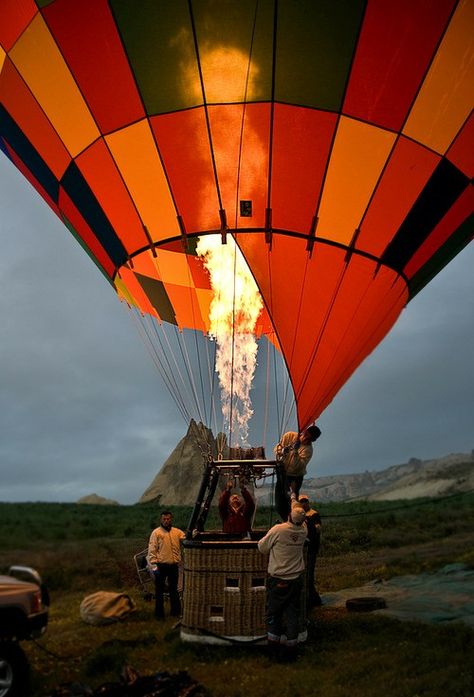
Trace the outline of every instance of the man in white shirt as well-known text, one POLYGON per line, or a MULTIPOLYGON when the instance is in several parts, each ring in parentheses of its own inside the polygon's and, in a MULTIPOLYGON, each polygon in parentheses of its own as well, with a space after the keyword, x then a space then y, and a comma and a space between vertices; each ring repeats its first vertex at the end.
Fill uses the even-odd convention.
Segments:
POLYGON ((293 500, 290 514, 287 521, 273 526, 268 532, 258 543, 258 549, 262 554, 269 553, 268 568, 266 606, 267 639, 269 646, 273 649, 279 650, 281 645, 283 652, 279 657, 283 660, 295 660, 299 630, 299 622, 304 569, 303 547, 307 536, 307 528, 303 525, 305 518, 305 511, 297 501, 293 500), (287 638, 285 645, 281 644, 281 637, 285 632, 287 638), (283 621, 284 614, 286 618, 286 626, 284 632, 283 621))
POLYGON ((152 531, 149 541, 147 559, 147 565, 155 580, 155 618, 164 619, 164 596, 165 584, 167 580, 170 603, 170 616, 181 616, 181 604, 178 591, 179 565, 181 561, 181 541, 185 536, 184 532, 177 528, 172 526, 173 517, 171 511, 162 511, 160 519, 160 526, 152 531))

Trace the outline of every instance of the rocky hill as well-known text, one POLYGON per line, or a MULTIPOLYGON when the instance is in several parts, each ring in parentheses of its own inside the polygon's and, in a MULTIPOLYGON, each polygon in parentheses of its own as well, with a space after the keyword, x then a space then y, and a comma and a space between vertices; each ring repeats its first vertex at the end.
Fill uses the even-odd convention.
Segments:
POLYGON ((338 501, 359 499, 382 500, 408 499, 426 496, 440 496, 474 489, 474 454, 457 453, 436 459, 422 461, 412 457, 408 463, 399 464, 380 471, 367 471, 363 473, 323 477, 309 479, 304 482, 305 491, 316 501, 338 501))
POLYGON ((77 504, 83 504, 106 505, 121 505, 117 501, 110 499, 105 498, 96 494, 97 493, 92 493, 81 498, 77 500, 77 504))
MULTIPOLYGON (((406 463, 391 466, 383 470, 333 476, 309 478, 304 481, 303 489, 313 500, 318 502, 362 499, 381 500, 407 499, 425 496, 440 496, 474 489, 474 453, 451 454, 437 459, 423 460, 412 458, 406 463)), ((180 441, 140 499, 139 503, 155 501, 163 505, 193 505, 197 497, 207 453, 211 451, 216 457, 216 443, 211 431, 201 424, 192 420, 186 434, 180 441)), ((258 489, 257 495, 261 504, 269 503, 271 490, 266 486, 258 489)))
POLYGON ((149 486, 140 498, 138 503, 156 502, 162 505, 191 505, 195 503, 202 478, 204 465, 206 461, 205 455, 210 450, 215 458, 217 454, 216 443, 211 431, 202 424, 191 420, 187 433, 179 442, 149 486))

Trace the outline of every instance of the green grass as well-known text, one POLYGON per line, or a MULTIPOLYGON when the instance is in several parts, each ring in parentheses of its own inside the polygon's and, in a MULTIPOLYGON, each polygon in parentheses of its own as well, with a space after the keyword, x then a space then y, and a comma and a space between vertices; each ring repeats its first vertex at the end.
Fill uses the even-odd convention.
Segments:
MULTIPOLYGON (((153 606, 140 597, 132 555, 145 547, 150 531, 156 525, 160 510, 154 505, 109 507, 85 505, 32 503, 24 504, 0 504, 0 569, 14 563, 35 565, 50 588, 52 601, 48 631, 38 643, 23 642, 32 668, 32 697, 44 697, 60 684, 77 681, 95 688, 107 681, 117 681, 125 663, 144 675, 160 671, 186 670, 215 697, 250 697, 290 694, 294 697, 322 693, 326 697, 379 697, 382 690, 385 697, 469 697, 473 694, 474 632, 463 625, 433 626, 326 608, 312 611, 309 640, 298 663, 288 666, 272 663, 262 648, 198 646, 181 642, 178 629, 170 619, 160 624, 153 619, 153 606), (137 602, 137 611, 122 623, 98 628, 86 624, 79 618, 79 605, 85 595, 98 590, 128 591, 137 602)), ((323 522, 323 543, 317 570, 320 593, 360 585, 372 579, 436 569, 449 562, 462 561, 474 565, 474 496, 470 494, 442 501, 392 502, 360 502, 320 505, 323 522)), ((186 529, 191 509, 175 507, 175 524, 186 529)), ((266 527, 271 521, 271 510, 258 510, 257 526, 266 527)), ((216 512, 211 512, 208 528, 217 526, 216 512)))

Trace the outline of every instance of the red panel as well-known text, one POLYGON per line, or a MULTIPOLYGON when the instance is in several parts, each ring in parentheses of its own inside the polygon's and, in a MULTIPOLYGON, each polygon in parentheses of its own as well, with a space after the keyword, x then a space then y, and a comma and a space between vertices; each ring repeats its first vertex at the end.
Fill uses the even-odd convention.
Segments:
POLYGON ((420 247, 404 269, 404 273, 410 278, 418 271, 449 238, 452 234, 474 210, 474 191, 472 186, 468 186, 443 218, 420 247))
POLYGON ((177 324, 181 328, 187 327, 206 332, 206 326, 202 318, 198 301, 195 290, 192 288, 166 283, 165 289, 171 302, 176 315, 177 324))
POLYGON ((276 104, 275 108, 273 145, 271 206, 272 210, 272 225, 276 228, 300 232, 307 234, 310 230, 319 199, 322 182, 337 120, 337 115, 303 108, 276 104))
POLYGON ((7 53, 10 49, 38 11, 34 0, 1 0, 0 15, 0 44, 7 53))
POLYGON ((113 18, 107 0, 82 0, 78 3, 67 0, 57 0, 43 9, 43 15, 55 38, 90 108, 101 131, 107 133, 144 117, 145 113, 113 18))
POLYGON ((63 175, 70 162, 71 158, 62 141, 41 109, 10 60, 7 57, 0 76, 0 100, 30 142, 58 179, 63 175))
POLYGON ((227 221, 230 228, 245 227, 264 227, 267 197, 270 109, 270 104, 249 104, 245 106, 237 105, 215 106, 209 108, 209 115, 212 141, 223 207, 226 211, 227 221), (240 217, 239 200, 252 200, 252 217, 240 217))
POLYGON ((361 362, 378 344, 396 320, 408 299, 406 283, 392 270, 383 268, 374 276, 375 262, 353 255, 335 301, 319 348, 307 372, 307 378, 298 406, 302 421, 320 414, 361 362))
POLYGON ((144 232, 141 220, 107 147, 103 140, 99 139, 76 159, 76 163, 90 186, 118 236, 129 254, 149 245, 148 240, 144 232))
POLYGON ((441 158, 436 154, 420 145, 405 138, 400 137, 393 151, 386 169, 383 175, 361 226, 360 233, 356 243, 356 248, 377 256, 381 255, 398 230, 441 158))
POLYGON ((119 274, 129 291, 137 303, 141 311, 155 317, 159 317, 157 310, 150 302, 144 290, 132 271, 129 270, 125 265, 120 268, 119 274))
POLYGON ((98 240, 89 226, 64 190, 60 186, 59 193, 59 205, 62 212, 70 222, 76 232, 90 251, 96 258, 107 274, 112 278, 115 270, 114 264, 98 240))
POLYGON ((394 130, 400 130, 450 16, 456 0, 397 0, 369 0, 342 111, 348 115, 394 130))
POLYGON ((204 112, 203 108, 152 117, 150 123, 155 136, 179 215, 182 216, 187 232, 196 232, 220 229, 219 205, 204 112))
POLYGON ((311 259, 307 253, 305 240, 274 234, 271 252, 265 243, 263 234, 239 235, 239 243, 254 273, 274 323, 290 373, 297 400, 300 426, 306 425, 319 415, 349 376, 378 343, 390 328, 408 299, 406 284, 393 270, 383 268, 375 275, 376 262, 354 254, 346 265, 344 249, 316 242, 311 259))
POLYGON ((40 195, 56 214, 62 220, 60 211, 55 201, 53 200, 31 172, 24 164, 22 160, 18 157, 14 150, 6 143, 8 154, 12 161, 18 169, 37 191, 40 195))
POLYGON ((471 112, 470 117, 458 135, 453 144, 448 151, 446 157, 457 167, 471 179, 474 175, 474 112, 471 112))
POLYGON ((197 257, 192 256, 188 254, 187 260, 190 270, 192 279, 195 287, 203 289, 210 290, 211 289, 210 278, 209 273, 205 269, 203 265, 201 260, 197 257))

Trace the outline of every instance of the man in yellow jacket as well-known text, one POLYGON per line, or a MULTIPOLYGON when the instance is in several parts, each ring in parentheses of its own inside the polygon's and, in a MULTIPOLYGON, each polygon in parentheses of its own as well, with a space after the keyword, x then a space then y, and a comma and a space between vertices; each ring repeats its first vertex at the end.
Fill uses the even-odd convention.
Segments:
POLYGON ((153 530, 150 536, 148 548, 147 561, 148 568, 155 578, 155 618, 164 619, 164 596, 165 584, 167 580, 170 602, 170 616, 181 616, 181 604, 178 590, 179 570, 179 565, 181 561, 181 541, 186 535, 178 528, 172 526, 173 517, 171 511, 162 511, 160 518, 160 526, 153 530))

